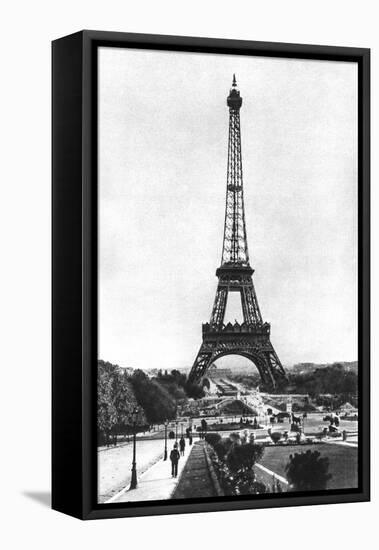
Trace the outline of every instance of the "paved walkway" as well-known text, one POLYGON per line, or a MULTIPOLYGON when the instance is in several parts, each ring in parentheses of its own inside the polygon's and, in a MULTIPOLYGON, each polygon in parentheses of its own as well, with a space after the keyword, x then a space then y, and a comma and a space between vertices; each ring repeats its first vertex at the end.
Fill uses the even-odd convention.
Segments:
MULTIPOLYGON (((132 459, 133 455, 133 443, 130 442, 98 453, 98 499, 100 503, 106 502, 121 490, 130 484, 132 459)), ((164 446, 164 440, 152 439, 152 440, 137 441, 137 470, 139 475, 141 475, 157 462, 163 458, 164 446)))
POLYGON ((172 499, 207 497, 212 497, 217 496, 214 485, 212 481, 205 454, 203 441, 198 441, 195 444, 175 490, 172 495, 172 499))
POLYGON ((172 478, 171 473, 171 463, 169 456, 172 446, 168 447, 168 457, 166 461, 160 459, 152 466, 138 477, 138 485, 136 489, 129 491, 129 484, 105 503, 113 503, 155 500, 165 500, 171 498, 182 472, 194 446, 190 446, 186 438, 185 456, 181 456, 178 465, 178 478, 172 478))

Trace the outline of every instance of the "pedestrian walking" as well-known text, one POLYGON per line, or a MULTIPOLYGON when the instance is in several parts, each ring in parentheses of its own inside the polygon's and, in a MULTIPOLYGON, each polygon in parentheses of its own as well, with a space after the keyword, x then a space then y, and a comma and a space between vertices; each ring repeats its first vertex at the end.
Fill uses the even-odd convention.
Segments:
POLYGON ((171 468, 171 473, 172 477, 177 477, 178 469, 178 462, 180 458, 180 455, 178 449, 178 445, 179 444, 175 443, 173 449, 171 450, 170 457, 172 467, 171 468))
POLYGON ((179 443, 180 448, 180 452, 181 456, 184 456, 185 446, 185 440, 183 436, 182 436, 179 443))

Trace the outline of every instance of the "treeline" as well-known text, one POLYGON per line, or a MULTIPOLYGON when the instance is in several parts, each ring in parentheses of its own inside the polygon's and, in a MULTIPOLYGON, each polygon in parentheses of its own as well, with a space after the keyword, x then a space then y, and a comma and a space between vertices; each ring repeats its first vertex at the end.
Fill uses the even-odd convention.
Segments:
MULTIPOLYGON (((124 434, 131 433, 132 421, 132 412, 138 405, 130 378, 126 372, 118 366, 102 360, 98 361, 97 392, 97 422, 98 442, 108 444, 111 437, 120 434, 124 434)), ((142 410, 138 421, 139 425, 143 426, 147 424, 147 418, 142 410)))
POLYGON ((252 389, 258 387, 263 388, 262 380, 260 377, 259 373, 252 372, 251 374, 240 374, 242 373, 236 374, 232 374, 228 376, 228 379, 242 384, 246 386, 247 388, 252 389))
POLYGON ((358 362, 356 361, 351 362, 345 362, 323 363, 313 363, 309 362, 305 363, 297 363, 290 367, 289 366, 287 370, 293 374, 297 374, 324 368, 337 364, 341 365, 347 371, 351 371, 358 372, 358 362))
POLYGON ((99 444, 104 443, 108 444, 112 436, 115 437, 119 434, 128 434, 132 432, 132 412, 137 406, 140 411, 137 421, 137 430, 146 431, 150 425, 174 419, 177 414, 178 406, 182 406, 189 397, 200 397, 204 396, 202 388, 196 385, 189 383, 185 375, 176 370, 171 371, 171 373, 159 371, 157 377, 150 378, 141 370, 137 369, 131 373, 116 365, 100 360, 98 364, 98 412, 97 417, 98 439, 99 444))
MULTIPOLYGON (((200 385, 189 382, 186 375, 175 369, 170 372, 169 374, 167 370, 163 371, 159 369, 157 377, 158 382, 166 387, 171 394, 180 398, 192 398, 196 399, 204 397, 204 391, 200 385)), ((209 381, 208 386, 209 388, 209 381)))
MULTIPOLYGON (((298 372, 287 371, 288 381, 279 385, 273 393, 282 393, 283 391, 302 394, 302 393, 309 394, 311 398, 317 398, 318 402, 324 399, 318 399, 319 394, 329 394, 339 396, 341 403, 349 400, 353 400, 358 390, 358 376, 356 370, 351 368, 347 368, 345 364, 339 363, 335 363, 324 367, 313 368, 313 364, 310 364, 309 369, 298 372)), ((242 374, 238 374, 227 376, 230 380, 242 383, 248 388, 253 388, 257 386, 262 390, 273 391, 269 388, 265 388, 258 373, 253 373, 248 375, 242 374)))
POLYGON ((289 374, 289 384, 293 393, 308 393, 310 397, 315 398, 322 394, 341 395, 342 398, 348 398, 357 393, 358 389, 358 378, 357 373, 351 370, 346 370, 342 364, 335 363, 331 365, 323 368, 317 368, 308 372, 304 372, 300 374, 289 374))
POLYGON ((144 410, 147 419, 150 424, 158 423, 162 423, 166 420, 174 419, 176 415, 177 405, 178 399, 173 395, 162 385, 154 378, 150 379, 142 370, 135 370, 130 379, 138 405, 144 410))

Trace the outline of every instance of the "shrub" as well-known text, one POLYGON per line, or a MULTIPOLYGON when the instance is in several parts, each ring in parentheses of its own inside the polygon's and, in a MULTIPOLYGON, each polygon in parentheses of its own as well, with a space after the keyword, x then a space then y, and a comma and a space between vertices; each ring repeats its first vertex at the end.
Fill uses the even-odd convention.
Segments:
POLYGON ((215 447, 216 444, 220 442, 221 438, 220 434, 216 433, 207 433, 205 437, 205 441, 213 447, 215 447))
POLYGON ((204 438, 211 443, 210 455, 217 475, 220 483, 226 495, 259 494, 268 492, 269 490, 264 484, 257 482, 253 467, 256 461, 262 457, 264 451, 264 447, 253 443, 247 443, 241 444, 239 434, 231 433, 229 437, 225 438, 221 438, 219 434, 211 433, 204 438))
POLYGON ((274 432, 270 434, 272 440, 274 444, 276 444, 280 441, 281 437, 281 432, 274 432))
POLYGON ((264 447, 252 444, 251 442, 244 445, 233 445, 226 457, 226 464, 230 473, 227 479, 230 493, 238 495, 243 494, 257 494, 267 492, 265 485, 257 482, 253 466, 262 456, 264 451, 264 447))
POLYGON ((328 481, 332 476, 328 473, 329 465, 329 461, 328 457, 322 457, 319 451, 313 451, 309 450, 304 453, 295 453, 294 455, 290 455, 290 460, 286 467, 287 478, 293 491, 303 491, 320 490, 325 489, 328 481))
POLYGON ((239 443, 240 441, 240 434, 238 433, 232 432, 231 434, 230 432, 229 438, 232 443, 239 443))
POLYGON ((237 481, 237 488, 238 494, 261 494, 269 492, 269 488, 264 485, 263 483, 256 481, 255 475, 252 471, 237 481))
POLYGON ((227 464, 231 471, 236 472, 240 470, 251 470, 255 463, 262 457, 264 450, 264 446, 248 443, 244 445, 234 445, 230 450, 227 456, 227 464))
POLYGON ((228 438, 222 438, 214 447, 214 449, 219 459, 219 460, 224 461, 226 456, 230 449, 233 444, 231 440, 228 438))
POLYGON ((210 389, 210 383, 208 379, 206 378, 204 378, 202 382, 202 386, 205 387, 207 387, 207 389, 210 389))

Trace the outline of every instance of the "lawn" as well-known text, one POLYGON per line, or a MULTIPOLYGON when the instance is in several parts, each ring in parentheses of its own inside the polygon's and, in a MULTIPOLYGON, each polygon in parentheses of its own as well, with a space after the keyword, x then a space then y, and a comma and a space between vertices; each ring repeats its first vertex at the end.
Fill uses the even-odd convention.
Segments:
POLYGON ((327 456, 329 459, 329 473, 333 475, 326 488, 330 489, 355 488, 358 484, 358 463, 357 448, 343 445, 333 444, 320 444, 318 445, 286 446, 266 447, 260 463, 267 468, 277 474, 286 477, 285 470, 286 465, 289 461, 289 455, 298 452, 304 452, 309 449, 314 450, 318 450, 322 456, 327 456))

